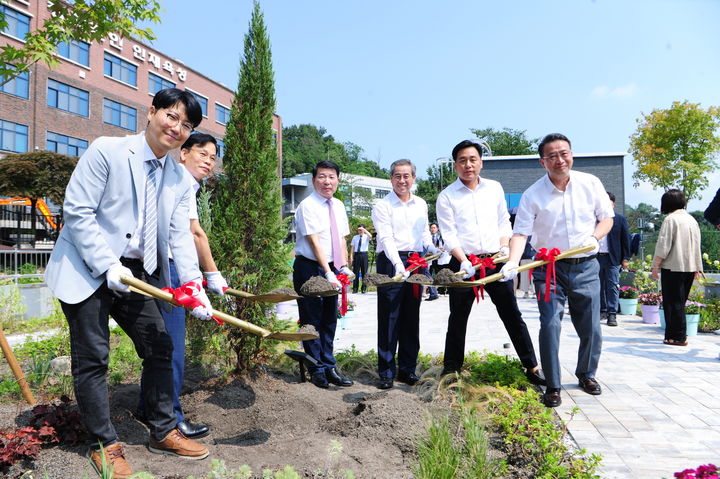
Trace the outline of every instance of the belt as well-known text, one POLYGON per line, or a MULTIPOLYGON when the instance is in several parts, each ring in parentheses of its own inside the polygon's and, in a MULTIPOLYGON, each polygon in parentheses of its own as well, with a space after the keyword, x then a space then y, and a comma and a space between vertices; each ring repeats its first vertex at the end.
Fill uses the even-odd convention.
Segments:
POLYGON ((605 256, 609 255, 609 253, 605 253, 601 252, 602 253, 598 253, 598 256, 605 256))
POLYGON ((400 255, 404 255, 408 256, 412 254, 412 253, 416 253, 420 254, 420 252, 412 251, 398 251, 399 256, 400 255))
POLYGON ((593 255, 585 257, 565 258, 557 260, 557 262, 561 262, 574 265, 580 264, 591 260, 596 259, 597 255, 598 254, 594 255, 593 255))
MULTIPOLYGON (((494 256, 497 252, 493 253, 491 253, 475 254, 476 257, 480 259, 482 259, 494 256)), ((469 255, 471 254, 466 254, 467 257, 471 256, 469 255)))
POLYGON ((138 266, 143 267, 143 260, 141 259, 135 258, 121 257, 120 260, 123 265, 128 266, 138 266))

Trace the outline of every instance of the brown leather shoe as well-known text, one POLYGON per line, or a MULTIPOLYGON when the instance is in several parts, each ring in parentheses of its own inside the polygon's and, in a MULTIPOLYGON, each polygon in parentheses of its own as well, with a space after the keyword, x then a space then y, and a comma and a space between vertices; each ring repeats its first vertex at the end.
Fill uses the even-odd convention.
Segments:
POLYGON ((209 454, 208 449, 201 444, 186 437, 177 429, 173 429, 162 441, 157 441, 151 437, 149 443, 149 450, 154 453, 171 455, 191 460, 198 460, 206 458, 209 454))
POLYGON ((101 477, 108 477, 114 479, 125 479, 130 477, 133 473, 132 469, 124 457, 124 449, 122 444, 118 442, 104 448, 105 464, 105 471, 112 471, 111 475, 103 475, 103 458, 100 450, 89 449, 87 456, 98 473, 101 477))

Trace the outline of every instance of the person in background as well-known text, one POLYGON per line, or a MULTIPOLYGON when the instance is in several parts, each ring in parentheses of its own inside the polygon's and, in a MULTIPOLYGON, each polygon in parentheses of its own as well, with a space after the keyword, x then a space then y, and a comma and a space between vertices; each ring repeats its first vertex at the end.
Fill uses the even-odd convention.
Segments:
MULTIPOLYGON (((207 235, 200 225, 195 195, 200 187, 200 181, 211 174, 216 162, 217 142, 213 136, 202 133, 193 133, 181 147, 179 163, 183 165, 187 181, 191 184, 195 194, 190 198, 189 219, 200 266, 207 280, 207 289, 217 295, 223 295, 228 286, 222 275, 218 270, 211 252, 207 235)), ((172 357, 174 386, 173 404, 178 423, 177 427, 186 437, 196 439, 206 436, 209 432, 209 426, 202 424, 195 424, 185 419, 180 400, 180 394, 184 380, 186 331, 185 322, 185 307, 173 307, 171 311, 162 313, 167 331, 173 343, 173 353, 172 357)), ((181 286, 174 260, 171 251, 169 263, 171 287, 176 288, 181 286)), ((135 416, 143 422, 147 422, 144 406, 144 390, 141 384, 140 396, 135 416)))
MULTIPOLYGON (((630 239, 628 223, 623 215, 616 213, 613 219, 613 225, 609 233, 599 241, 599 248, 598 259, 600 267, 600 302, 601 320, 606 318, 608 326, 617 326, 617 315, 619 303, 619 288, 621 263, 630 259, 630 239)), ((615 194, 607 192, 613 208, 615 207, 615 194)))
POLYGON ((349 262, 352 266, 352 270, 355 275, 352 286, 352 292, 357 294, 360 281, 362 280, 361 291, 363 294, 367 291, 366 279, 368 268, 368 249, 372 237, 363 224, 360 224, 357 229, 357 234, 352 238, 350 246, 350 255, 349 262))
MULTIPOLYGON (((344 204, 334 196, 340 182, 340 167, 335 163, 325 159, 316 164, 312 172, 314 192, 298 204, 295 216, 297 235, 293 273, 294 290, 300 291, 303 284, 314 276, 324 277, 340 291, 343 287, 335 273, 343 273, 349 278, 353 278, 353 274, 347 266, 347 250, 345 237, 349 234, 349 226, 344 204)), ((324 297, 304 296, 297 300, 299 312, 299 323, 312 325, 318 331, 319 339, 302 341, 305 352, 316 360, 317 364, 308 368, 311 375, 311 382, 319 388, 328 389, 329 383, 345 387, 353 385, 353 381, 340 375, 337 370, 333 349, 334 339, 337 322, 338 295, 324 297)))
POLYGON ((681 190, 669 189, 661 198, 661 213, 667 215, 660 229, 653 259, 651 277, 661 281, 662 299, 666 325, 664 345, 687 346, 685 307, 693 281, 703 271, 701 247, 701 236, 698 222, 686 211, 687 201, 681 190))
MULTIPOLYGON (((425 249, 432 255, 439 250, 432 245, 428 224, 427 202, 410 192, 416 177, 416 168, 410 160, 402 159, 393 162, 390 168, 393 191, 374 204, 372 218, 377 234, 378 247, 377 273, 391 276, 402 275, 404 280, 412 274, 405 269, 411 265, 410 260, 415 255, 420 256, 425 249)), ((379 389, 391 389, 395 378, 409 385, 414 385, 420 379, 415 373, 420 344, 419 335, 420 306, 422 293, 420 286, 404 282, 378 287, 377 313, 378 317, 378 359, 379 389), (397 351, 397 364, 395 359, 397 351)), ((413 272, 423 274, 422 270, 413 272)))
POLYGON ((592 246, 593 250, 573 257, 557 260, 554 265, 555 281, 547 277, 548 265, 533 270, 540 320, 540 355, 548 386, 541 400, 547 408, 561 405, 561 369, 559 358, 561 323, 565 310, 565 303, 569 303, 571 320, 580 339, 575 374, 583 391, 591 395, 601 395, 602 389, 595 377, 602 349, 602 333, 600 325, 599 266, 597 259, 598 241, 608 233, 612 226, 614 213, 608 196, 600 180, 593 175, 572 170, 574 161, 570 141, 565 135, 554 133, 545 136, 538 146, 540 165, 548 172, 528 188, 522 195, 515 220, 514 233, 510 241, 510 259, 502 269, 506 282, 517 276, 518 263, 523 253, 528 237, 532 235, 532 245, 537 251, 558 249, 562 251, 575 247, 592 246))

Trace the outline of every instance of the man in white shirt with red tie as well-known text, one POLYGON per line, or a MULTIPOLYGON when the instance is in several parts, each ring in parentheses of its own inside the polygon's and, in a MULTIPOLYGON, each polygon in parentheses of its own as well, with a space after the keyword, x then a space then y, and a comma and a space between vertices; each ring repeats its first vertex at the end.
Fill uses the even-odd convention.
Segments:
MULTIPOLYGON (((465 279, 475 277, 476 272, 471 258, 484 262, 497 253, 507 254, 509 240, 512 233, 503 188, 497 181, 481 178, 482 162, 482 149, 478 140, 464 140, 453 147, 452 154, 458 179, 447 187, 439 194, 436 204, 436 212, 446 249, 452 256, 449 268, 465 272, 465 279)), ((494 304, 524 368, 526 376, 531 383, 544 386, 544 376, 539 367, 530 335, 517 304, 512 284, 501 282, 493 282, 484 287, 494 304)), ((450 313, 445 345, 443 374, 459 372, 464 362, 464 349, 468 318, 474 301, 478 299, 478 292, 470 288, 449 288, 450 313)), ((486 276, 499 271, 497 266, 489 265, 485 270, 486 276)))
MULTIPOLYGON (((314 276, 322 276, 337 287, 339 292, 343 286, 335 274, 342 273, 352 279, 353 274, 347 266, 347 249, 345 237, 350 233, 344 205, 339 199, 333 197, 339 185, 340 171, 338 164, 324 159, 315 166, 312 173, 314 192, 299 204, 295 214, 297 237, 293 275, 294 289, 299 292, 304 283, 314 276)), ((338 373, 333 352, 333 344, 337 321, 338 295, 322 297, 303 296, 298 302, 300 325, 313 325, 319 334, 319 339, 303 341, 305 352, 317 361, 317 365, 309 367, 312 383, 319 388, 328 388, 330 383, 340 386, 351 386, 353 382, 338 373)))
MULTIPOLYGON (((431 255, 439 251, 432 243, 428 225, 428 211, 426 202, 410 192, 416 177, 416 167, 407 158, 393 162, 390 168, 393 191, 375 204, 372 213, 373 224, 377 233, 377 273, 390 276, 403 275, 406 280, 411 273, 406 270, 413 258, 417 259, 425 247, 431 255)), ((378 287, 378 372, 380 380, 377 388, 386 389, 392 388, 394 378, 413 386, 419 379, 415 374, 419 344, 419 311, 423 289, 418 285, 402 282, 394 285, 378 287), (397 349, 397 365, 395 359, 397 349)), ((421 268, 412 273, 423 273, 421 268)))
POLYGON ((601 387, 595 377, 601 353, 602 337, 600 322, 600 268, 597 259, 598 241, 608 234, 613 224, 614 212, 608 196, 600 180, 593 175, 572 170, 573 162, 570 140, 562 134, 554 133, 546 136, 539 144, 540 165, 548 172, 524 192, 519 205, 514 225, 514 232, 510 244, 510 259, 502 270, 508 284, 517 274, 517 268, 528 237, 532 235, 531 245, 537 250, 561 250, 588 245, 593 245, 595 250, 555 262, 555 281, 547 284, 547 266, 535 269, 533 273, 540 315, 540 352, 542 365, 547 379, 547 388, 541 399, 546 407, 555 407, 561 404, 561 368, 558 355, 561 326, 566 300, 569 304, 571 320, 580 340, 575 374, 583 391, 592 395, 601 395, 601 387))

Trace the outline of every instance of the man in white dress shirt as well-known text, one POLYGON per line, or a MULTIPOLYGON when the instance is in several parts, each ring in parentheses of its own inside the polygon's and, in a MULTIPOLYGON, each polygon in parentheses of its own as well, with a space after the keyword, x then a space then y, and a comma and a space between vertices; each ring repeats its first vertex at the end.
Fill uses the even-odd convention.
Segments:
POLYGON ((540 248, 565 250, 586 245, 595 246, 594 250, 575 257, 558 260, 555 264, 555 284, 547 284, 548 265, 533 271, 540 315, 540 352, 542 365, 547 378, 547 388, 541 400, 548 408, 561 405, 561 369, 558 356, 561 326, 566 300, 569 304, 571 320, 580 339, 577 364, 575 374, 582 389, 590 395, 601 395, 601 388, 595 377, 601 352, 602 340, 600 321, 600 289, 599 266, 597 259, 598 243, 612 228, 614 213, 608 195, 600 180, 593 175, 572 170, 573 162, 570 140, 562 134, 554 133, 546 136, 539 145, 540 164, 548 172, 523 193, 515 220, 514 231, 510 244, 510 260, 502 269, 506 280, 514 279, 528 236, 532 235, 531 245, 540 252, 540 248))
MULTIPOLYGON (((452 270, 465 271, 465 279, 477 276, 472 260, 488 262, 491 256, 499 252, 507 255, 511 229, 503 188, 497 181, 481 178, 482 160, 482 148, 476 140, 464 140, 453 147, 452 154, 458 179, 447 187, 439 194, 436 204, 436 212, 446 249, 452 256, 449 266, 452 270)), ((512 284, 505 282, 493 282, 484 287, 493 302, 525 370, 526 377, 534 384, 544 385, 544 377, 539 367, 530 336, 517 304, 512 284)), ((478 298, 478 291, 471 288, 449 288, 450 313, 445 345, 443 374, 459 372, 464 362, 464 350, 468 318, 474 301, 478 298)), ((499 268, 488 263, 485 270, 486 275, 494 274, 499 268)))
MULTIPOLYGON (((394 161, 390 168, 393 191, 374 204, 372 218, 377 234, 377 273, 392 276, 402 274, 405 279, 412 273, 406 271, 413 254, 420 255, 425 247, 431 254, 437 251, 432 242, 428 226, 428 212, 426 202, 410 192, 416 177, 416 168, 408 159, 394 161)), ((415 374, 417 358, 419 351, 419 312, 422 293, 421 286, 403 282, 378 288, 378 372, 380 380, 378 389, 391 389, 395 376, 400 381, 413 386, 420 379, 415 374), (397 350, 397 365, 394 358, 397 350)), ((413 272, 422 275, 424 267, 413 272)))
MULTIPOLYGON (((331 161, 323 160, 315 166, 312 173, 314 192, 299 204, 295 214, 297 237, 293 275, 294 289, 299 292, 304 283, 314 276, 323 276, 340 291, 342 286, 335 273, 342 273, 352 278, 353 274, 347 266, 347 251, 345 238, 349 233, 349 227, 344 205, 339 199, 333 197, 338 187, 340 179, 340 170, 338 165, 331 161)), ((338 296, 316 297, 305 296, 298 300, 300 325, 310 324, 318 331, 319 339, 303 341, 305 352, 317 361, 317 365, 309 367, 312 383, 319 388, 328 388, 330 383, 340 386, 351 386, 353 382, 338 373, 333 352, 333 344, 337 321, 338 296)))
POLYGON ((352 292, 357 294, 360 281, 362 278, 361 292, 365 293, 367 288, 365 280, 368 268, 368 248, 372 237, 363 224, 360 224, 357 229, 357 234, 352 238, 350 246, 350 255, 349 264, 351 264, 353 272, 355 276, 352 287, 352 292))

